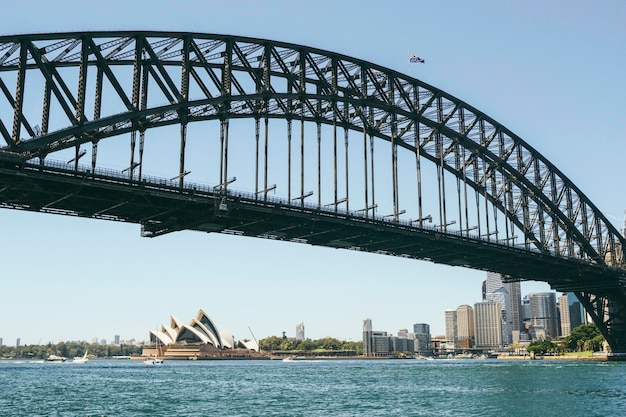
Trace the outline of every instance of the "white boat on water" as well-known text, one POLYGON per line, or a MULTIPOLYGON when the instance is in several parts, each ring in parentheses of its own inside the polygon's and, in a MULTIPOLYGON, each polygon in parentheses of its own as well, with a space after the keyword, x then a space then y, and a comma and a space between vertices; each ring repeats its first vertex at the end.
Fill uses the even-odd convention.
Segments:
POLYGON ((159 340, 157 337, 155 341, 156 347, 156 355, 154 354, 150 354, 150 356, 148 356, 143 360, 143 364, 152 366, 159 365, 163 365, 163 361, 162 352, 159 340))
POLYGON ((163 365, 163 359, 158 358, 154 357, 147 357, 147 358, 143 360, 143 364, 146 365, 154 366, 159 365, 163 365))
POLYGON ((74 357, 72 362, 75 363, 86 363, 88 360, 87 355, 88 351, 87 349, 82 357, 74 357))
POLYGON ((54 362, 59 363, 64 362, 68 359, 65 357, 64 357, 56 355, 50 355, 48 358, 44 359, 44 362, 50 363, 54 362))

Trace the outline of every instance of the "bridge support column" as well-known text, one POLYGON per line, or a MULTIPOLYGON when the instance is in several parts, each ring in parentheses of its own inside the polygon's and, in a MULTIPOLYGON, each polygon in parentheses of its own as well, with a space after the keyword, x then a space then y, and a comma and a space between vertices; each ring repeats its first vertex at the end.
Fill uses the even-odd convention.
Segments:
POLYGON ((626 360, 626 293, 623 289, 619 288, 610 291, 607 295, 600 296, 589 293, 575 292, 576 296, 581 302, 592 319, 606 340, 611 350, 611 354, 610 359, 619 360, 626 360))

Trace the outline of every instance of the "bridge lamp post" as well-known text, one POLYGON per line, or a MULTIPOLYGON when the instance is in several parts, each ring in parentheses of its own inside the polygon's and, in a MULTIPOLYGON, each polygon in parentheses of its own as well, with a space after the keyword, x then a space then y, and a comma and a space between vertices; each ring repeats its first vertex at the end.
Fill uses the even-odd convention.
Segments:
POLYGON ((304 199, 313 195, 314 193, 313 191, 309 191, 301 196, 297 197, 291 199, 291 201, 300 200, 302 207, 304 204, 304 199))
POLYGON ((508 243, 509 241, 513 241, 518 238, 516 237, 518 236, 514 235, 513 236, 505 238, 499 239, 498 238, 497 242, 501 242, 509 244, 508 243))
POLYGON ((273 185, 262 190, 255 192, 255 197, 262 193, 264 194, 264 198, 267 199, 267 194, 268 192, 276 189, 277 188, 276 184, 273 184, 273 185))
POLYGON ((402 210, 396 213, 383 216, 383 219, 390 218, 388 217, 393 217, 394 219, 394 221, 398 221, 398 216, 406 213, 406 210, 402 210))
POLYGON ((369 211, 372 210, 375 214, 375 210, 378 206, 379 205, 376 204, 372 205, 362 209, 356 210, 356 213, 365 213, 365 217, 368 217, 369 211))
POLYGON ((128 167, 122 170, 122 172, 129 172, 129 175, 132 180, 132 175, 134 171, 134 169, 138 167, 141 164, 138 162, 134 162, 128 167))
POLYGON ((489 238, 490 236, 498 233, 498 231, 496 230, 494 231, 493 231, 480 235, 481 238, 486 237, 489 241, 489 238))
POLYGON ((426 220, 429 222, 427 223, 432 223, 432 215, 428 215, 424 217, 423 217, 413 220, 411 220, 411 224, 414 223, 419 223, 419 224, 421 228, 422 223, 426 220))
POLYGON ((327 204, 324 206, 329 207, 335 206, 335 211, 337 211, 337 208, 339 205, 348 201, 348 198, 342 198, 332 203, 327 204))
POLYGON ((191 171, 185 171, 170 179, 170 181, 173 181, 177 179, 181 179, 185 177, 187 175, 191 173, 191 171))
POLYGON ((224 182, 223 183, 213 187, 213 191, 215 192, 217 191, 226 190, 227 185, 228 185, 236 181, 236 177, 234 177, 224 182))
POLYGON ((456 222, 457 221, 453 220, 451 222, 439 225, 437 225, 433 226, 437 229, 444 229, 444 231, 445 231, 447 227, 451 225, 456 224, 456 222))

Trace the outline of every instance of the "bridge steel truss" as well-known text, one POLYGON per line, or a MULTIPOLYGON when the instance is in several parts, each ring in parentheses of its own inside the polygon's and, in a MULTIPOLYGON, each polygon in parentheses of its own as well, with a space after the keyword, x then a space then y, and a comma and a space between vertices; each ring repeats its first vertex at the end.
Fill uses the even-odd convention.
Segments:
POLYGON ((543 280, 559 291, 574 291, 615 352, 626 352, 625 240, 611 223, 567 177, 530 145, 487 115, 442 90, 388 68, 337 53, 287 43, 228 35, 161 32, 83 32, 0 37, 0 140, 6 143, 0 150, 0 207, 52 212, 141 223, 147 237, 185 228, 260 236, 404 256, 498 272, 512 279, 543 280), (304 145, 301 146, 300 190, 293 195, 291 145, 293 123, 304 144, 305 123, 317 125, 318 161, 321 125, 332 127, 334 146, 334 199, 330 212, 321 205, 322 172, 317 164, 318 204, 304 203, 312 193, 305 190, 304 145), (219 185, 205 191, 185 183, 188 123, 211 120, 220 122, 219 185), (236 119, 255 120, 256 154, 255 194, 247 197, 233 191, 229 174, 229 127, 236 119), (161 188, 142 172, 146 130, 171 125, 180 125, 180 147, 177 177, 161 188), (277 203, 268 197, 268 121, 276 118, 288 122, 288 199, 277 203), (388 142, 392 215, 382 219, 375 214, 374 175, 374 140, 388 142), (106 175, 97 164, 99 142, 120 135, 130 135, 129 168, 123 180, 118 174, 106 175), (413 154, 417 192, 416 220, 402 221, 399 180, 408 175, 398 168, 398 151, 413 154), (423 206, 421 171, 426 163, 435 164, 437 175, 439 226, 429 227, 423 206), (349 209, 348 171, 364 170, 364 209, 357 214, 349 209), (183 214, 191 200, 204 198, 214 210, 211 225, 204 226, 183 214), (363 166, 348 168, 348 132, 361 134, 363 147, 363 166), (150 217, 121 211, 137 188, 148 190, 141 210, 155 211, 150 217), (342 130, 345 144, 345 196, 338 190, 337 149, 342 130), (63 150, 74 150, 73 167, 56 167, 45 158, 63 150), (267 213, 288 213, 298 220, 270 221, 267 213), (72 203, 79 191, 100 207, 72 203), (91 167, 78 165, 89 144, 91 148, 91 167), (310 232, 312 225, 333 223, 333 231, 310 232), (491 248, 483 258, 471 254, 476 244, 491 248), (126 186, 105 198, 115 185, 126 186), (96 184, 91 195, 85 178, 96 184), (162 213, 179 212, 168 221, 162 213), (176 204, 165 200, 177 192, 176 204), (240 207, 228 214, 220 208, 240 207), (265 211, 265 222, 254 217, 265 211), (315 240, 326 233, 330 238, 315 240), (455 178, 452 186, 445 178, 455 178))

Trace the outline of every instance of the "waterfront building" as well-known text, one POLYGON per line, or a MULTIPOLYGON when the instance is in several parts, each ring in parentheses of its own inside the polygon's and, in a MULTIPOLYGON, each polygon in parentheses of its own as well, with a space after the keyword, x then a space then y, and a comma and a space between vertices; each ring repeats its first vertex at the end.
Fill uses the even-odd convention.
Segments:
POLYGON ((474 311, 476 332, 475 335, 476 348, 483 349, 497 349, 503 347, 502 326, 502 308, 499 302, 491 301, 485 301, 474 304, 474 311))
POLYGON ((430 351, 431 351, 437 354, 440 353, 445 353, 448 349, 445 335, 438 335, 431 338, 430 351))
POLYGON ((457 346, 457 339, 458 335, 457 330, 457 311, 453 309, 449 309, 445 311, 445 326, 446 348, 454 350, 457 346))
POLYGON ((457 308, 457 347, 463 349, 469 349, 474 347, 475 343, 475 328, 473 307, 466 305, 462 305, 457 308))
POLYGON ((544 329, 545 338, 554 339, 558 338, 558 319, 556 305, 556 294, 553 292, 544 292, 538 293, 529 294, 530 313, 531 326, 540 327, 544 329))
POLYGON ((392 340, 391 336, 384 331, 373 331, 373 356, 387 356, 393 351, 392 340))
POLYGON ((368 318, 363 321, 363 352, 364 356, 387 356, 396 350, 412 352, 412 350, 409 345, 408 337, 394 337, 390 335, 385 331, 373 331, 372 320, 368 318))
POLYGON ((415 346, 415 351, 416 351, 422 354, 430 352, 430 345, 431 339, 430 328, 429 324, 423 323, 417 323, 412 327, 414 328, 415 346))
POLYGON ((296 333, 295 340, 298 341, 304 341, 305 339, 305 330, 304 323, 299 323, 301 324, 296 325, 296 333))
POLYGON ((364 350, 364 356, 379 356, 383 355, 387 357, 393 349, 391 336, 384 331, 369 331, 364 333, 364 338, 363 342, 364 350))
POLYGON ((571 325, 569 308, 569 304, 567 294, 563 294, 558 297, 558 310, 560 321, 560 336, 565 337, 569 336, 571 332, 571 325))
POLYGON ((416 349, 415 342, 415 338, 413 334, 407 333, 399 332, 397 337, 392 337, 391 339, 392 351, 397 352, 403 352, 414 353, 416 349))
MULTIPOLYGON (((219 330, 217 326, 201 308, 196 317, 186 325, 173 316, 170 317, 170 326, 162 325, 160 330, 151 330, 149 334, 151 346, 144 349, 143 355, 163 356, 173 359, 199 359, 222 356, 221 352, 225 350, 231 352, 236 349, 259 352, 257 341, 243 341, 235 342, 234 336, 228 331, 219 330)), ((229 353, 229 356, 248 355, 244 352, 238 351, 237 355, 229 353)))

